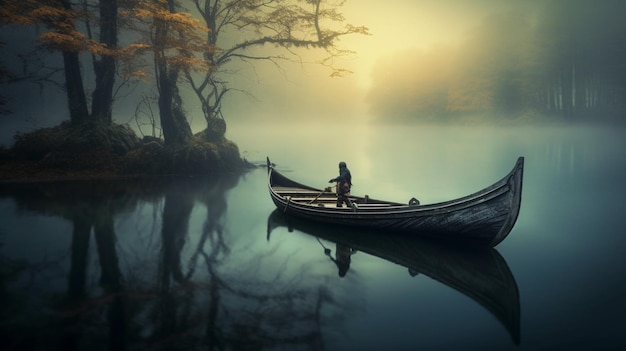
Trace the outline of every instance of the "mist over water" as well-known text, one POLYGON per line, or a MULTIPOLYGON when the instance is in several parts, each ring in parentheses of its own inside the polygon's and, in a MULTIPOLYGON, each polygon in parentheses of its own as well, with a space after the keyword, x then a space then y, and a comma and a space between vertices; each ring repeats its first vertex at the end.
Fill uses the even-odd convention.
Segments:
MULTIPOLYGON (((306 184, 323 187, 326 179, 335 175, 338 161, 346 161, 353 175, 353 193, 407 202, 413 195, 423 203, 439 202, 466 195, 493 183, 510 170, 518 156, 525 156, 524 186, 520 216, 512 234, 496 248, 505 257, 517 280, 520 290, 522 309, 522 343, 518 349, 534 349, 548 345, 560 345, 576 350, 598 345, 613 347, 626 342, 619 332, 625 327, 623 320, 626 305, 617 298, 626 288, 621 277, 625 272, 623 250, 626 245, 621 228, 621 214, 626 208, 622 199, 626 189, 622 181, 626 175, 626 143, 623 128, 595 126, 538 126, 516 127, 499 126, 373 125, 282 127, 275 125, 262 130, 239 130, 240 135, 255 135, 265 141, 262 146, 241 143, 241 149, 249 152, 250 158, 266 155, 291 177, 306 184)), ((405 286, 409 282, 399 278, 367 277, 386 287, 377 296, 404 296, 395 304, 389 301, 380 309, 370 306, 377 319, 394 320, 396 328, 383 329, 381 340, 397 340, 398 345, 427 344, 453 348, 464 345, 434 340, 447 337, 439 333, 427 342, 422 334, 415 340, 414 333, 400 327, 404 323, 415 323, 431 333, 434 324, 447 330, 450 322, 457 321, 450 334, 462 340, 471 329, 481 341, 474 346, 486 349, 508 349, 510 345, 504 341, 490 348, 488 340, 499 338, 487 321, 475 321, 465 306, 443 307, 448 292, 438 290, 431 295, 421 290, 427 287, 405 286), (436 307, 423 305, 427 295, 439 302, 436 307), (437 314, 447 322, 432 322, 437 314), (420 305, 414 310, 408 300, 420 305), (459 319, 444 316, 457 315, 459 319)), ((359 331, 354 333, 374 342, 367 336, 373 326, 365 322, 354 322, 359 331)))
MULTIPOLYGON (((245 325, 276 341, 286 334, 303 335, 315 330, 317 340, 332 350, 361 350, 393 348, 524 350, 558 347, 581 351, 592 346, 608 350, 624 344, 625 283, 624 237, 621 228, 626 170, 626 148, 623 129, 599 127, 521 127, 406 125, 402 126, 330 123, 254 126, 230 125, 227 137, 236 141, 247 160, 263 164, 267 155, 279 170, 293 179, 320 188, 337 174, 337 162, 346 161, 353 175, 353 193, 403 202, 414 196, 426 204, 470 194, 500 179, 512 168, 518 156, 525 156, 524 183, 520 216, 510 235, 495 249, 507 265, 519 295, 500 296, 514 304, 519 299, 520 319, 501 320, 475 299, 426 274, 413 274, 411 270, 364 252, 354 254, 346 278, 339 278, 336 267, 323 252, 326 247, 335 253, 335 242, 315 237, 325 233, 278 223, 267 236, 274 208, 267 193, 265 168, 254 170, 237 179, 227 175, 216 179, 182 178, 157 186, 136 184, 126 190, 107 191, 90 206, 88 201, 72 210, 69 193, 48 190, 46 199, 28 199, 26 194, 0 197, 1 239, 0 257, 12 267, 25 267, 6 286, 10 296, 25 295, 29 305, 15 305, 26 324, 10 318, 6 325, 18 335, 33 338, 35 325, 45 329, 57 325, 54 318, 41 319, 41 311, 56 310, 45 296, 66 296, 71 261, 73 225, 68 216, 77 216, 89 207, 103 218, 112 213, 116 253, 125 291, 115 296, 131 299, 135 307, 123 318, 94 324, 103 331, 118 323, 138 323, 141 330, 128 335, 134 345, 173 335, 161 327, 163 320, 146 317, 150 311, 170 311, 179 329, 201 345, 207 330, 218 330, 225 335, 237 335, 235 325, 245 325), (161 295, 154 287, 165 283, 163 272, 173 272, 168 295, 161 295), (192 285, 178 284, 174 278, 179 269, 192 285), (127 192, 142 194, 139 201, 123 201, 127 192), (302 317, 315 312, 315 306, 323 306, 316 321, 302 317), (520 345, 514 343, 518 322, 520 345), (284 317, 291 321, 277 329, 284 317), (212 312, 221 317, 210 323, 212 312), (201 324, 184 322, 190 317, 201 324)), ((100 286, 99 244, 92 240, 88 253, 86 293, 94 300, 106 294, 100 286)), ((444 251, 414 258, 429 264, 460 269, 444 251)), ((117 306, 105 299, 91 311, 102 311, 117 306)), ((228 339, 235 345, 255 340, 255 333, 247 339, 228 339)), ((269 349, 282 349, 288 346, 279 342, 269 349)), ((105 336, 101 342, 113 342, 105 336)))
MULTIPOLYGON (((337 251, 336 243, 314 227, 272 222, 274 207, 267 193, 266 169, 255 169, 240 177, 231 174, 126 182, 42 184, 0 188, 0 305, 3 346, 21 345, 53 349, 95 349, 122 345, 129 349, 215 348, 280 350, 289 349, 368 350, 547 350, 621 349, 626 343, 626 280, 625 239, 622 220, 626 207, 626 131, 624 127, 558 124, 563 119, 578 115, 578 121, 615 121, 623 119, 623 1, 536 1, 394 1, 394 7, 382 1, 347 1, 345 11, 347 22, 370 27, 373 36, 344 38, 345 48, 357 53, 336 62, 355 73, 340 80, 329 78, 327 68, 302 62, 318 60, 320 52, 297 52, 302 60, 282 63, 279 71, 272 62, 236 67, 224 79, 250 95, 233 93, 224 99, 224 116, 228 124, 226 137, 236 143, 245 159, 263 166, 268 156, 287 177, 321 189, 337 174, 339 161, 346 162, 353 176, 353 194, 404 202, 415 196, 423 204, 450 200, 480 190, 507 174, 520 156, 526 157, 521 213, 511 234, 486 257, 501 258, 485 268, 505 267, 512 280, 512 294, 500 297, 511 303, 507 320, 470 294, 445 284, 446 269, 462 273, 479 286, 495 286, 497 279, 484 281, 471 273, 480 260, 454 261, 458 256, 446 250, 425 250, 412 259, 432 269, 429 276, 359 250, 353 257, 349 273, 342 279, 324 250, 337 251), (502 110, 518 112, 491 118, 497 125, 488 125, 483 116, 500 114, 502 110), (478 117, 480 124, 462 124, 467 113, 478 117), (552 123, 522 125, 525 118, 552 123), (436 122, 432 124, 411 123, 418 117, 436 122), (532 107, 522 104, 530 97, 537 100, 532 107), (458 124, 434 124, 444 118, 458 124)), ((60 88, 36 88, 24 83, 0 86, 14 114, 0 117, 0 146, 10 147, 14 133, 55 126, 68 119, 66 96, 60 88)), ((141 95, 154 92, 154 81, 116 96, 114 121, 128 124, 142 135, 133 116, 141 95)), ((192 130, 198 132, 207 126, 193 92, 181 83, 181 91, 192 130)), ((7 67, 20 66, 14 41, 29 42, 12 32, 5 50, 7 67)), ((42 53, 46 63, 60 66, 60 54, 42 53)))
POLYGON ((262 160, 267 156, 281 168, 291 170, 293 176, 308 184, 321 186, 326 178, 336 173, 338 161, 346 161, 352 172, 355 184, 354 192, 378 194, 388 197, 406 196, 407 192, 416 192, 428 202, 444 200, 463 195, 492 183, 511 169, 518 156, 525 156, 530 179, 534 179, 531 172, 537 172, 537 177, 566 183, 579 176, 592 174, 596 177, 613 177, 614 173, 605 169, 606 165, 619 166, 624 153, 623 128, 572 126, 502 126, 480 125, 473 126, 416 124, 396 125, 335 123, 321 124, 276 124, 248 127, 244 125, 231 125, 227 136, 237 141, 241 152, 249 161, 262 160))

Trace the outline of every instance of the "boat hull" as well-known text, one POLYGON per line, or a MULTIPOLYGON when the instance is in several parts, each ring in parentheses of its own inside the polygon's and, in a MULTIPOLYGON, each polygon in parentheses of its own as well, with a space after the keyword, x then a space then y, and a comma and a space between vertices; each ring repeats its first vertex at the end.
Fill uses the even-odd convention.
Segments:
POLYGON ((338 208, 332 204, 333 195, 323 190, 303 185, 284 176, 274 169, 268 161, 268 185, 271 198, 277 208, 287 214, 314 221, 356 227, 364 227, 424 236, 432 236, 457 242, 467 242, 479 245, 495 246, 507 236, 515 224, 520 210, 524 159, 520 156, 511 172, 499 181, 488 187, 468 196, 454 200, 435 204, 423 205, 414 205, 368 199, 356 196, 351 197, 351 201, 356 205, 352 208, 338 208), (314 201, 302 194, 315 194, 319 197, 314 201))

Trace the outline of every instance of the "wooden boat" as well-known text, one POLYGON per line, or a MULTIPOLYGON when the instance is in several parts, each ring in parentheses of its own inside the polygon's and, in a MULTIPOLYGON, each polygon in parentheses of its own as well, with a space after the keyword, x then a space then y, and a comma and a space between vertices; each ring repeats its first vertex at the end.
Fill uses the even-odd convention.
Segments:
POLYGON ((446 240, 476 245, 495 246, 505 239, 513 227, 518 217, 521 201, 524 158, 520 156, 512 170, 503 178, 494 184, 472 194, 458 199, 439 203, 421 205, 413 198, 407 204, 373 199, 366 196, 350 196, 352 207, 336 207, 336 195, 330 188, 319 189, 301 184, 288 178, 276 170, 267 157, 269 194, 277 208, 287 214, 315 221, 347 226, 363 227, 380 229, 386 232, 400 232, 412 235, 431 236, 446 240))
POLYGON ((314 222, 287 215, 276 209, 268 216, 267 229, 267 238, 269 242, 271 233, 279 228, 285 228, 291 232, 295 231, 334 243, 336 245, 327 247, 322 244, 325 255, 331 256, 331 249, 346 248, 371 255, 406 268, 408 273, 406 277, 426 276, 456 290, 475 301, 492 313, 505 328, 516 345, 520 343, 520 301, 517 283, 505 260, 494 248, 486 247, 472 249, 456 245, 449 245, 430 238, 413 237, 391 233, 384 236, 380 235, 380 231, 366 228, 339 227, 332 224, 314 222))

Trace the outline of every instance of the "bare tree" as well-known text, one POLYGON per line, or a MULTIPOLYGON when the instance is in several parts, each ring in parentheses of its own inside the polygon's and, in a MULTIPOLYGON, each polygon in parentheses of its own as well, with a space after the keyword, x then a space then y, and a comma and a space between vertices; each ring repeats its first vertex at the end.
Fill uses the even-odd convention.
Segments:
POLYGON ((295 49, 302 48, 322 49, 327 53, 327 57, 319 63, 329 66, 332 70, 331 75, 338 76, 349 71, 332 65, 334 58, 351 52, 338 48, 338 39, 343 36, 354 34, 369 35, 367 27, 344 24, 344 17, 337 10, 345 1, 340 1, 335 4, 320 0, 295 1, 291 0, 192 0, 197 10, 210 30, 206 38, 208 45, 220 48, 207 53, 204 58, 212 68, 201 75, 195 75, 187 70, 186 75, 201 104, 203 113, 207 123, 206 138, 213 139, 223 136, 226 127, 221 110, 224 96, 233 89, 228 82, 229 64, 239 61, 251 63, 258 61, 270 61, 277 65, 282 60, 298 59, 295 49), (265 54, 252 54, 251 49, 261 48, 267 44, 283 49, 265 54), (222 47, 220 38, 229 33, 237 33, 238 40, 222 47))
POLYGON ((191 139, 192 133, 183 108, 183 101, 179 93, 178 85, 181 72, 202 69, 206 69, 205 60, 194 58, 199 53, 205 54, 213 49, 203 41, 200 33, 209 31, 188 13, 178 11, 178 6, 174 0, 162 0, 148 1, 140 0, 132 10, 131 16, 138 20, 142 23, 147 46, 153 55, 155 76, 158 90, 158 104, 162 130, 166 144, 185 144, 191 139))

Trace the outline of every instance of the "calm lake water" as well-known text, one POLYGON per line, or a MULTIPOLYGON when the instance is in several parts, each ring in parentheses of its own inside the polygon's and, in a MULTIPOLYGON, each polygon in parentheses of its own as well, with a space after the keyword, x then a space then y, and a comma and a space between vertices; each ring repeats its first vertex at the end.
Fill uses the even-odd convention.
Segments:
POLYGON ((139 181, 110 181, 0 186, 0 330, 3 350, 199 349, 208 350, 618 350, 626 349, 626 236, 622 220, 626 210, 626 140, 623 128, 539 128, 398 126, 394 127, 350 127, 352 137, 346 140, 343 127, 230 127, 229 135, 251 161, 263 162, 268 155, 282 173, 307 184, 323 188, 337 173, 337 162, 346 161, 353 174, 353 193, 406 202, 414 196, 424 203, 438 202, 469 194, 500 179, 512 168, 518 155, 526 157, 521 214, 509 237, 494 249, 468 251, 428 241, 397 238, 381 240, 375 235, 292 220, 275 211, 266 188, 266 169, 260 168, 239 176, 163 178, 139 181), (342 278, 334 261, 337 251, 351 256, 350 268, 342 278))

